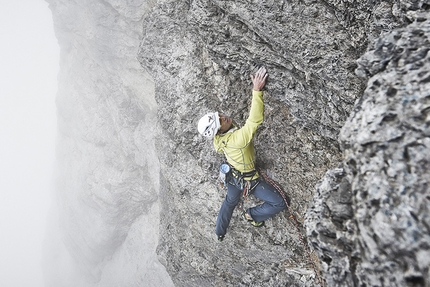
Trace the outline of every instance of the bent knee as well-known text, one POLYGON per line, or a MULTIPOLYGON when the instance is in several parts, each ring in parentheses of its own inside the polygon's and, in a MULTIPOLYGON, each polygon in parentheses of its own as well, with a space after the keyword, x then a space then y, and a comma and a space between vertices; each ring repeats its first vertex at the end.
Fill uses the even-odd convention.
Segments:
POLYGON ((288 207, 290 204, 290 200, 286 195, 285 198, 281 196, 281 199, 277 202, 276 206, 282 208, 282 209, 286 209, 288 204, 288 207))

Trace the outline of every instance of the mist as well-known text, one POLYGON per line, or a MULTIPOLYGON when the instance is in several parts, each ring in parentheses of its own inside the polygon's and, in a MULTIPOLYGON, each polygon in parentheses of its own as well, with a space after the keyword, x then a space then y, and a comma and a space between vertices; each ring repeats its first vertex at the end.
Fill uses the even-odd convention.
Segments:
POLYGON ((0 286, 12 287, 19 286, 44 286, 42 271, 42 245, 45 234, 47 216, 51 201, 56 128, 55 96, 57 89, 57 77, 59 61, 59 48, 54 33, 51 13, 46 2, 26 0, 24 1, 3 1, 0 13, 0 26, 2 38, 0 48, 1 85, 0 110, 0 166, 1 170, 0 183, 1 196, 0 205, 0 228, 1 232, 0 243, 0 286))

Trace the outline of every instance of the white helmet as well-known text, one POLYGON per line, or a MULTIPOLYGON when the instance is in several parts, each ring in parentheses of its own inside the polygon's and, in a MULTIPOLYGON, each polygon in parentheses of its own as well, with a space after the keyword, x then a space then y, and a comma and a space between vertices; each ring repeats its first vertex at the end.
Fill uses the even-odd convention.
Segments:
POLYGON ((198 130, 200 134, 204 136, 209 138, 213 138, 214 136, 218 131, 220 127, 220 122, 218 112, 212 112, 214 113, 209 113, 205 115, 199 120, 198 125, 198 130))

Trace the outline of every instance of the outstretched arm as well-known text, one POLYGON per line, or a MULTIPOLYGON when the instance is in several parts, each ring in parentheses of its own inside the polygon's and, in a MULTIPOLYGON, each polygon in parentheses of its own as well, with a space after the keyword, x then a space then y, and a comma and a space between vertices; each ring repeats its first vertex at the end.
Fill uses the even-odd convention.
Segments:
POLYGON ((256 73, 255 76, 251 74, 251 78, 253 83, 253 90, 257 91, 261 91, 265 85, 266 81, 268 75, 266 70, 265 67, 260 67, 256 73))
POLYGON ((262 90, 265 85, 267 77, 267 72, 265 68, 261 66, 258 70, 255 75, 250 75, 253 83, 253 87, 251 107, 249 116, 244 126, 237 131, 238 132, 233 133, 233 140, 230 140, 230 145, 236 148, 243 148, 247 146, 252 140, 259 125, 263 122, 264 116, 264 109, 263 94, 262 90))

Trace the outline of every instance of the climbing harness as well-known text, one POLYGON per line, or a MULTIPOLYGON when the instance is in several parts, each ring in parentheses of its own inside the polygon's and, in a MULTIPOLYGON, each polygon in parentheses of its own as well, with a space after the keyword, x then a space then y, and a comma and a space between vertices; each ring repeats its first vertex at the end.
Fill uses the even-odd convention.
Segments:
POLYGON ((257 172, 258 171, 254 170, 247 172, 241 172, 234 168, 232 168, 232 173, 234 177, 239 178, 245 179, 246 178, 252 178, 257 172))
POLYGON ((242 195, 243 200, 245 201, 248 199, 248 195, 250 194, 252 190, 254 190, 259 183, 259 179, 251 180, 247 180, 244 178, 251 178, 257 173, 256 170, 250 172, 244 173, 242 173, 233 168, 232 169, 232 173, 235 184, 243 190, 242 195))
POLYGON ((243 201, 247 201, 248 197, 252 190, 254 190, 260 181, 258 178, 253 180, 248 180, 245 178, 252 178, 256 175, 257 171, 255 170, 249 172, 243 173, 239 171, 229 164, 228 163, 224 163, 220 165, 220 170, 219 179, 221 187, 227 187, 227 183, 231 181, 236 186, 243 190, 242 193, 242 200, 239 202, 238 207, 240 210, 244 211, 243 206, 243 201))
POLYGON ((310 262, 313 268, 314 272, 321 287, 323 287, 324 286, 320 275, 317 271, 315 264, 311 257, 309 247, 310 246, 306 245, 303 237, 300 231, 299 224, 297 219, 294 214, 286 197, 285 193, 280 185, 270 178, 269 178, 265 172, 264 172, 259 168, 258 167, 258 171, 265 181, 272 185, 281 195, 283 198, 290 214, 290 218, 294 220, 293 221, 299 235, 300 240, 307 255, 308 259, 310 262))

